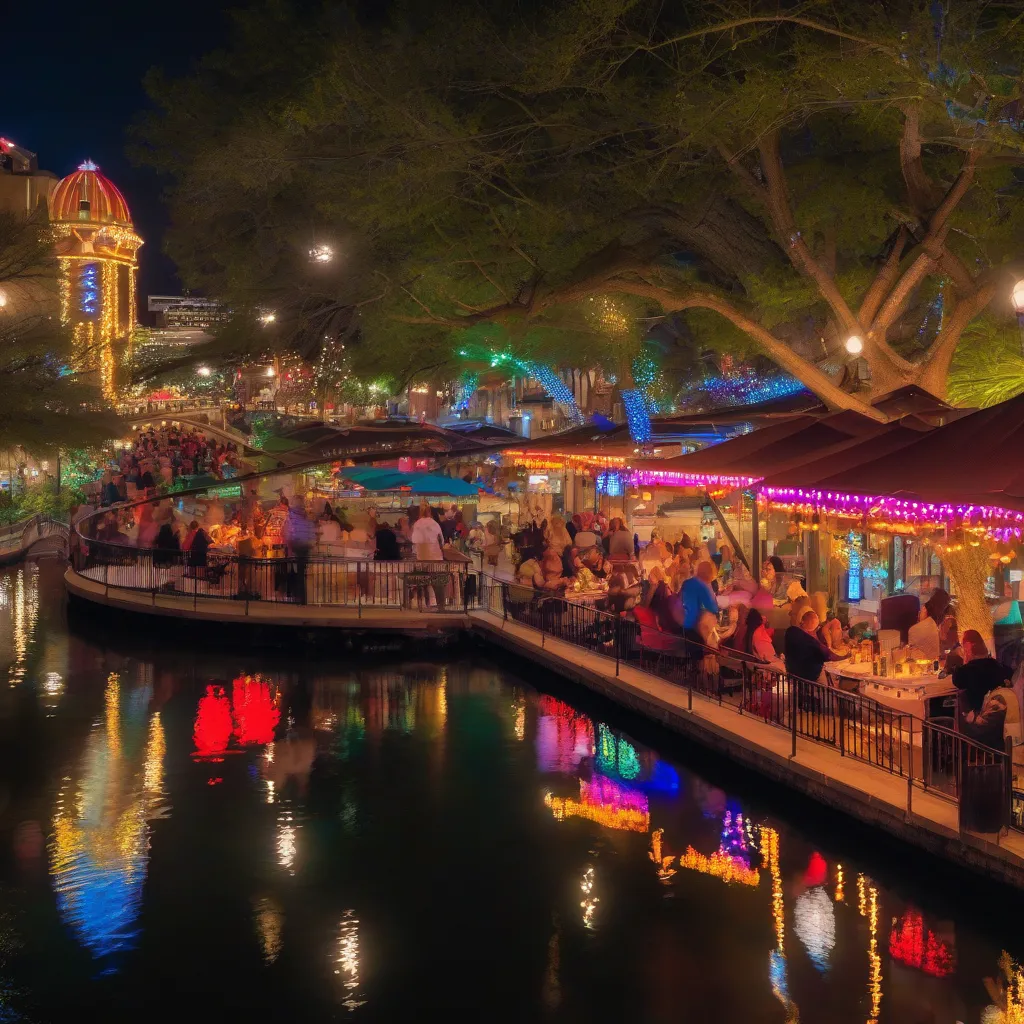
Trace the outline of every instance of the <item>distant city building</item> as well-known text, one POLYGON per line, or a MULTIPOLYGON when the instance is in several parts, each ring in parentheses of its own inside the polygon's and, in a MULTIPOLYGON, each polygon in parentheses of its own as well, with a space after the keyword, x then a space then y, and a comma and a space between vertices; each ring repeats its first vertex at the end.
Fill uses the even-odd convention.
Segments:
POLYGON ((148 311, 155 315, 156 327, 180 330, 196 330, 205 331, 229 319, 232 312, 215 300, 190 296, 150 295, 148 299, 148 311))
POLYGON ((0 137, 0 211, 30 216, 37 211, 45 211, 46 203, 57 182, 57 176, 48 171, 40 171, 36 154, 21 147, 6 138, 0 137))
POLYGON ((88 159, 72 174, 62 179, 49 194, 49 213, 59 265, 60 320, 73 329, 72 361, 77 372, 99 372, 101 388, 108 399, 115 396, 117 367, 130 339, 136 318, 136 293, 137 253, 144 241, 135 231, 127 203, 117 187, 88 159))

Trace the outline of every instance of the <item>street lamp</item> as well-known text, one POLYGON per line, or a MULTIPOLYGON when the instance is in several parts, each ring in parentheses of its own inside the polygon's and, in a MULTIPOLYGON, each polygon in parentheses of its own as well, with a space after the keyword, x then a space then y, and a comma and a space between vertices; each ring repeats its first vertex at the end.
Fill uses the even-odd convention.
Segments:
POLYGON ((318 244, 309 249, 308 254, 311 262, 323 264, 331 261, 334 257, 334 252, 332 248, 325 244, 318 244))
POLYGON ((196 371, 198 375, 205 378, 211 376, 212 372, 211 368, 207 366, 199 366, 196 371))
POLYGON ((264 325, 268 325, 276 321, 276 314, 273 312, 269 312, 262 314, 259 318, 264 325))
POLYGON ((851 355, 858 355, 862 352, 864 347, 862 338, 856 335, 852 335, 845 341, 845 350, 851 355))
POLYGON ((6 293, 0 288, 0 310, 7 306, 8 299, 6 293))
POLYGON ((1017 317, 1020 337, 1020 342, 1022 355, 1024 355, 1024 279, 1020 279, 1014 286, 1011 298, 1017 317))

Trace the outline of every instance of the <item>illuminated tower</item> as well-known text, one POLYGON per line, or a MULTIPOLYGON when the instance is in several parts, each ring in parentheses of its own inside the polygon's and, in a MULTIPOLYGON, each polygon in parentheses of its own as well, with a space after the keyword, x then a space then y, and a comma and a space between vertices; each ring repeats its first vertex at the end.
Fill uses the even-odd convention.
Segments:
POLYGON ((73 173, 59 181, 49 198, 50 216, 60 268, 61 321, 73 329, 73 368, 80 372, 98 371, 104 396, 111 399, 115 394, 117 355, 126 348, 135 321, 137 254, 143 240, 135 233, 128 207, 118 188, 98 171, 98 167, 88 159, 73 173))

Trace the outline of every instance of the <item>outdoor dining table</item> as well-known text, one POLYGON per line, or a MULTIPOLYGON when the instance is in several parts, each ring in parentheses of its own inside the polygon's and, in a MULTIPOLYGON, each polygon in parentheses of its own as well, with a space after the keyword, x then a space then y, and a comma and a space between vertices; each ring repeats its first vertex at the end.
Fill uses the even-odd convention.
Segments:
POLYGON ((873 664, 867 662, 855 664, 848 660, 826 664, 826 671, 833 679, 855 681, 857 690, 861 695, 899 712, 912 715, 920 719, 928 718, 929 702, 934 698, 950 698, 957 692, 950 677, 940 678, 937 673, 917 675, 879 676, 872 673, 873 664))

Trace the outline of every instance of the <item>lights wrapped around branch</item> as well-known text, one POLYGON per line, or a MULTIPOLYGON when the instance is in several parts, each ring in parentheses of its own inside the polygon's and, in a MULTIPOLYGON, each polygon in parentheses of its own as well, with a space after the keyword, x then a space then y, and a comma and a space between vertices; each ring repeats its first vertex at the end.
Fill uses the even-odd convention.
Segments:
POLYGON ((652 438, 652 428, 649 404, 646 394, 639 389, 623 390, 621 396, 626 413, 630 434, 633 440, 639 444, 648 444, 652 438))

